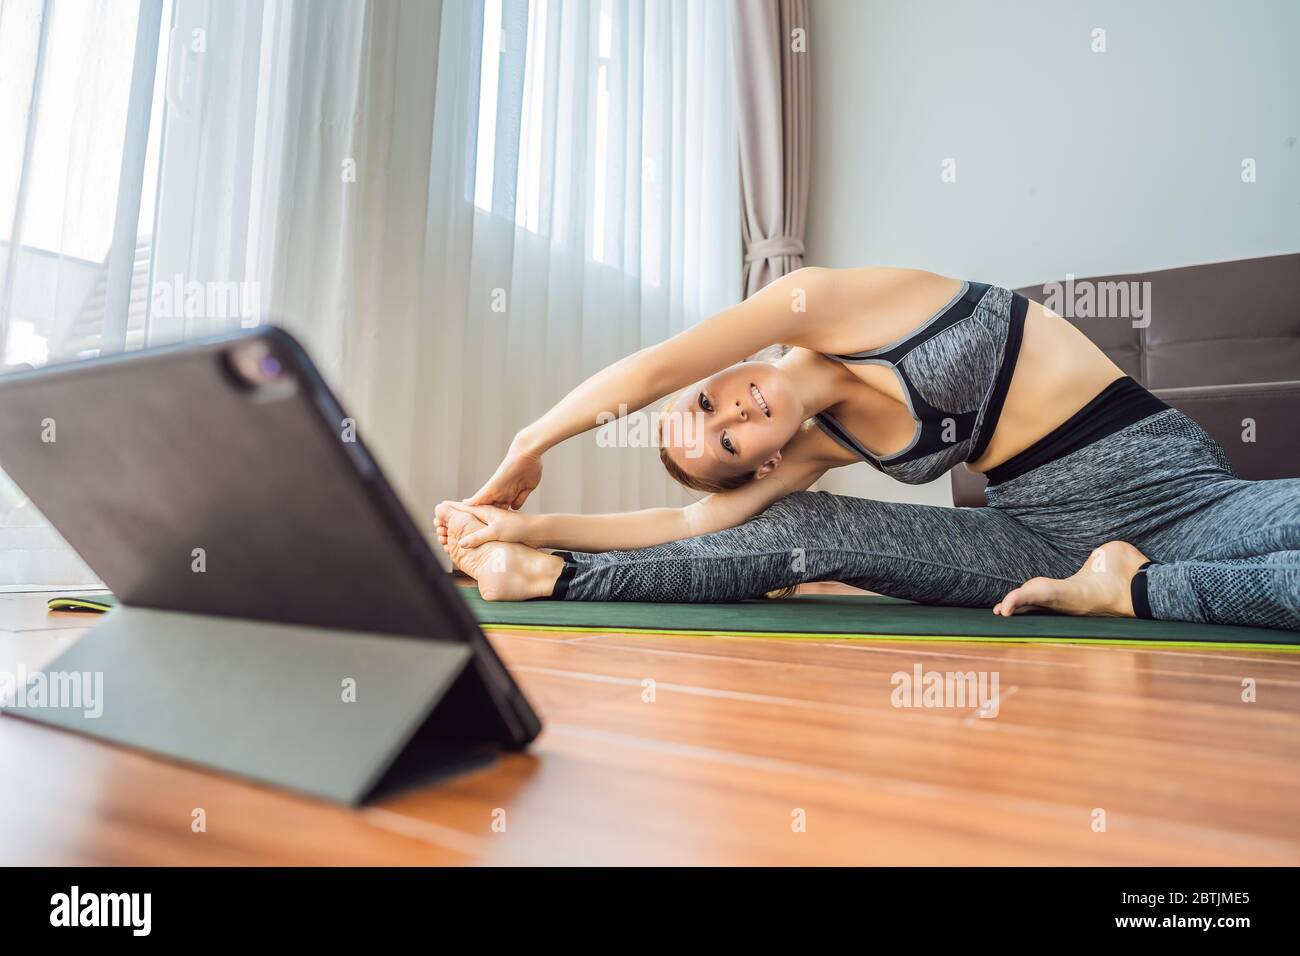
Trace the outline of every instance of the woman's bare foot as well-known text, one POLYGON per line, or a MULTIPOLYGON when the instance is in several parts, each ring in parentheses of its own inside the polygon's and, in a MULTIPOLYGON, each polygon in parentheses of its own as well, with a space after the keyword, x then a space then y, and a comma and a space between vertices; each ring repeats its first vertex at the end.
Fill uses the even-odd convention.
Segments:
POLYGON ((1080 570, 1067 579, 1034 578, 1008 593, 993 609, 993 613, 1004 616, 1044 609, 1072 615, 1134 617, 1131 596, 1131 581, 1138 568, 1148 560, 1140 551, 1126 542, 1111 541, 1094 550, 1080 570))
POLYGON ((476 580, 481 596, 487 601, 518 601, 551 596, 556 581, 563 568, 563 560, 555 555, 547 554, 517 543, 493 541, 476 548, 468 549, 460 547, 460 538, 484 526, 476 517, 462 511, 447 511, 445 519, 440 514, 438 529, 440 542, 457 568, 476 580))

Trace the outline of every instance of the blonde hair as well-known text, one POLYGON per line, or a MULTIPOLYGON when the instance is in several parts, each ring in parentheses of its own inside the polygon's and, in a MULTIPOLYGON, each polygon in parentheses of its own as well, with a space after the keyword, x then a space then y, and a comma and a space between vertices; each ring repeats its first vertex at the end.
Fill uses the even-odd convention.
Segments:
POLYGON ((740 473, 714 480, 691 474, 684 469, 672 458, 667 447, 660 445, 660 459, 669 476, 682 485, 690 489, 704 493, 714 494, 736 489, 742 487, 754 478, 753 474, 740 473))
MULTIPOLYGON (((660 459, 669 476, 687 488, 709 494, 716 494, 741 487, 754 479, 753 475, 749 475, 742 473, 715 480, 700 477, 687 472, 670 456, 667 447, 660 445, 660 459)), ((768 593, 764 596, 769 599, 782 599, 794 596, 797 590, 797 585, 792 585, 768 593)))

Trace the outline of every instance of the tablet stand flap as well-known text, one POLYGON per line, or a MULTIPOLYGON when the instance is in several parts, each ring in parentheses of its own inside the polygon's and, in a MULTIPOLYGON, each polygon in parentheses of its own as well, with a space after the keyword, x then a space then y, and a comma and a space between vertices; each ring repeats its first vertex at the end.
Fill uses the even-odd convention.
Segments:
MULTIPOLYGON (((126 607, 119 607, 11 697, 5 712, 182 760, 336 801, 360 804, 414 740, 436 737, 473 745, 476 727, 435 727, 467 712, 463 701, 480 687, 477 681, 459 680, 473 654, 467 645, 454 642, 126 607)), ((432 760, 437 752, 423 746, 419 757, 432 760)))

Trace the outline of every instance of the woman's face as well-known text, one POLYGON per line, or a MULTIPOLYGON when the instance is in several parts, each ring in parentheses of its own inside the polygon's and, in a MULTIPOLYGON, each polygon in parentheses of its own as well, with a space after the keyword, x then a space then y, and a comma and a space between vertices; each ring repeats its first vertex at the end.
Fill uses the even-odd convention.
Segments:
POLYGON ((761 477, 779 465, 780 451, 796 433, 806 416, 785 372, 763 361, 736 364, 682 391, 666 409, 661 440, 679 466, 688 473, 711 480, 746 474, 761 477))

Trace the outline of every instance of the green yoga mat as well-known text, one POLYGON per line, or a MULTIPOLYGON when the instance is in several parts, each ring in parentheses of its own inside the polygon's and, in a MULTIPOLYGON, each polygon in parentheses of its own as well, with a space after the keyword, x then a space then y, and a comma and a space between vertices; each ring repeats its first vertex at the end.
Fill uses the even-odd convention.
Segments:
POLYGON ((757 600, 726 604, 678 604, 562 601, 484 602, 472 587, 461 591, 486 629, 549 630, 657 634, 800 638, 863 638, 892 640, 1074 643, 1210 647, 1240 649, 1300 650, 1300 632, 1270 629, 1109 618, 1084 618, 1038 613, 1001 618, 984 609, 934 607, 883 597, 859 595, 810 595, 778 600, 757 600))
MULTIPOLYGON (((757 600, 726 604, 692 604, 540 601, 491 603, 483 601, 472 586, 460 591, 485 629, 585 632, 623 632, 664 635, 717 635, 795 638, 863 638, 906 641, 967 641, 1001 643, 1079 643, 1300 651, 1300 632, 1258 628, 1105 618, 1081 618, 1048 614, 1030 614, 1002 619, 983 609, 933 607, 884 597, 857 595, 807 595, 783 600, 757 600)), ((103 611, 114 605, 112 595, 50 598, 50 610, 103 611)))

